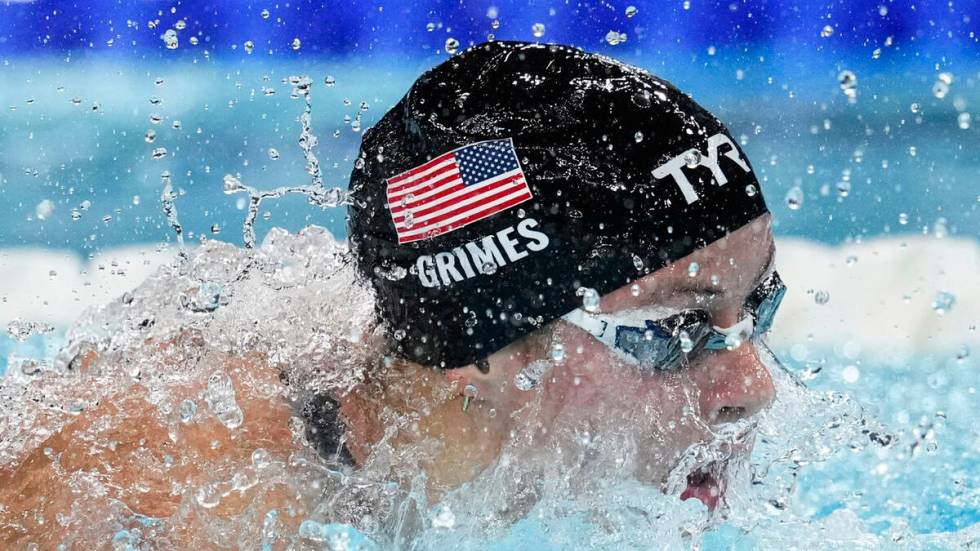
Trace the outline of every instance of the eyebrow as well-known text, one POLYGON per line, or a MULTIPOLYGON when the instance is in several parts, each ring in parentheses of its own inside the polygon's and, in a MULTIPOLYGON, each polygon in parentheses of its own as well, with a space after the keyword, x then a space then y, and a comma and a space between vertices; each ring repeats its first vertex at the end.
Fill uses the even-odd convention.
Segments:
MULTIPOLYGON (((706 285, 702 282, 692 282, 688 285, 682 283, 675 286, 674 291, 690 294, 701 295, 711 297, 724 294, 725 290, 720 289, 712 285, 706 285)), ((760 283, 763 278, 770 270, 774 263, 775 255, 775 245, 774 241, 770 241, 766 260, 763 264, 761 270, 753 277, 752 281, 756 284, 760 283)))

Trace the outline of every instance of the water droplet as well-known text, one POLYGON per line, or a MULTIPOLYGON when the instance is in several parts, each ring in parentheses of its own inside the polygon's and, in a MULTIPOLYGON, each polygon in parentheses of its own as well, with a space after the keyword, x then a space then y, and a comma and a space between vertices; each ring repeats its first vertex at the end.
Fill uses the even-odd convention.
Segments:
POLYGON ((269 148, 268 151, 268 155, 269 159, 274 161, 279 159, 280 155, 278 151, 274 148, 269 148))
POLYGON ((877 48, 873 50, 872 55, 872 59, 879 59, 881 55, 882 51, 881 48, 877 48))
POLYGON ((753 184, 748 184, 745 188, 745 193, 750 197, 751 197, 755 196, 757 192, 757 187, 753 184))
POLYGON ((293 50, 299 50, 301 47, 301 40, 298 38, 294 38, 291 43, 291 46, 293 50))
POLYGON ((157 160, 161 159, 167 155, 167 149, 163 147, 159 147, 154 149, 151 154, 153 159, 157 160))
POLYGON ((456 519, 454 514, 447 505, 442 505, 439 511, 432 519, 432 525, 434 528, 451 529, 455 526, 456 519))
POLYGON ((397 281, 405 278, 408 272, 404 267, 396 265, 388 269, 386 269, 380 266, 376 266, 374 270, 375 274, 390 281, 397 281))
POLYGON ((681 350, 685 353, 690 353, 693 349, 693 342, 688 333, 682 330, 679 335, 679 339, 681 350))
POLYGON ((899 214, 898 220, 901 225, 907 225, 909 220, 909 217, 907 213, 903 212, 899 214))
POLYGON ((189 399, 186 399, 181 402, 179 409, 181 422, 186 424, 193 421, 197 413, 197 406, 195 402, 189 399))
POLYGON ((908 152, 910 156, 915 157, 917 154, 917 150, 916 146, 909 146, 908 148, 908 152))
POLYGON ((189 43, 192 45, 198 45, 199 41, 198 37, 194 36, 191 36, 189 39, 189 43))
POLYGON ((690 0, 683 0, 682 5, 682 9, 686 11, 690 10, 691 4, 690 0))
POLYGON ((932 90, 933 95, 938 99, 944 99, 949 91, 949 84, 940 80, 933 85, 932 90))
POLYGON ((792 210, 798 210, 801 208, 804 198, 803 190, 798 186, 794 186, 788 190, 785 199, 787 206, 792 210))
POLYGON ((631 285, 630 290, 632 296, 636 297, 640 295, 641 289, 639 285, 635 283, 631 285))
POLYGON ((595 312, 599 309, 600 299, 598 292, 594 288, 580 287, 577 291, 577 295, 582 297, 583 309, 588 312, 595 312))
POLYGON ((220 502, 222 498, 222 495, 215 483, 209 483, 200 487, 195 494, 196 502, 202 507, 208 509, 216 507, 220 502))
POLYGON ((176 30, 182 30, 186 29, 186 21, 182 20, 178 20, 175 24, 174 26, 176 30))
POLYGON ((935 312, 940 315, 943 315, 951 310, 955 302, 955 295, 947 291, 938 291, 932 303, 932 307, 935 312))
POLYGON ((491 21, 491 28, 495 30, 500 28, 500 23, 499 19, 495 19, 491 21))
POLYGON ((842 70, 838 76, 838 80, 840 88, 849 99, 855 99, 857 95, 857 87, 858 81, 855 73, 849 70, 842 70))
POLYGON ((267 20, 269 19, 271 14, 270 13, 268 9, 263 9, 260 14, 260 15, 263 20, 267 20))
POLYGON ((684 155, 684 160, 687 167, 692 169, 697 167, 700 163, 702 156, 700 152, 696 149, 692 149, 687 151, 684 155))
POLYGON ((406 331, 402 329, 397 329, 399 330, 394 331, 393 336, 396 340, 400 341, 403 340, 406 335, 406 331))
POLYGON ((271 457, 269 452, 263 448, 256 448, 251 455, 251 461, 254 467, 258 469, 261 469, 271 464, 271 457))
POLYGON ((700 265, 696 262, 691 262, 689 265, 687 270, 688 276, 692 278, 698 276, 700 269, 700 265))
POLYGON ((13 339, 19 342, 24 342, 33 335, 48 333, 54 331, 54 327, 42 322, 25 321, 15 318, 7 324, 7 334, 13 339))
POLYGON ((643 133, 641 131, 637 131, 634 135, 635 142, 638 143, 642 142, 642 141, 644 137, 643 133))
POLYGON ((605 39, 607 43, 614 46, 626 42, 627 37, 625 33, 621 33, 615 30, 611 30, 606 34, 605 39))
POLYGON ((334 86, 336 83, 336 79, 332 75, 328 75, 324 78, 324 82, 325 86, 330 87, 334 86))
POLYGON ((492 275, 496 272, 498 267, 497 264, 491 261, 488 261, 482 265, 480 269, 481 273, 488 275, 492 275))
POLYGON ((522 369, 515 377, 514 382, 516 389, 523 391, 529 391, 540 385, 542 378, 552 366, 550 362, 542 360, 535 360, 522 369))
POLYGON ((219 224, 212 224, 210 228, 211 233, 215 235, 221 234, 220 233, 221 229, 219 224))
POLYGON ((642 259, 638 256, 634 254, 632 256, 632 260, 634 267, 637 271, 642 271, 644 267, 644 263, 642 259))
POLYGON ((53 212, 54 208, 54 203, 48 199, 44 199, 37 204, 35 208, 35 214, 38 219, 44 220, 50 217, 53 212))
POLYGON ((726 334, 724 341, 725 346, 727 350, 735 350, 739 348, 743 344, 744 340, 744 335, 737 332, 726 334))
POLYGON ((162 116, 154 113, 155 114, 150 114, 149 119, 152 124, 159 124, 162 120, 162 116))
POLYGON ((216 371, 210 375, 207 388, 203 397, 212 413, 224 425, 231 430, 238 427, 243 423, 243 413, 236 401, 234 386, 230 377, 222 371, 216 371))
POLYGON ((837 189, 839 197, 846 197, 850 194, 851 188, 851 182, 844 180, 837 182, 837 189))
POLYGON ((854 255, 848 255, 845 260, 845 264, 848 266, 852 266, 856 264, 858 260, 858 257, 854 255))
POLYGON ((535 38, 541 38, 545 33, 545 25, 542 23, 536 23, 532 25, 532 33, 535 38))
POLYGON ((446 52, 451 55, 457 53, 460 44, 458 40, 454 38, 450 37, 446 39, 444 46, 446 52))
POLYGON ((171 49, 177 49, 179 44, 178 41, 178 37, 176 31, 172 29, 169 29, 163 33, 160 38, 164 41, 166 48, 171 49))
POLYGON ((940 217, 934 222, 932 230, 933 236, 938 239, 946 238, 947 232, 947 221, 944 217, 940 217))
POLYGON ((916 103, 912 103, 910 106, 910 111, 913 113, 919 113, 920 109, 920 104, 916 103))
POLYGON ((816 304, 821 305, 827 304, 829 302, 830 296, 829 292, 824 290, 819 290, 814 293, 814 300, 816 304))
POLYGON ((247 54, 251 55, 253 53, 254 49, 254 44, 250 39, 243 44, 243 47, 246 53, 247 54))
POLYGON ((965 130, 969 129, 971 124, 971 114, 967 112, 964 112, 959 114, 957 119, 959 128, 965 130))
POLYGON ((847 383, 851 384, 856 383, 859 379, 861 374, 859 368, 854 365, 848 365, 842 370, 841 375, 842 379, 847 383))
POLYGON ((551 349, 551 356, 553 361, 558 362, 562 362, 565 357, 565 348, 563 343, 553 343, 551 349))
POLYGON ((638 9, 634 6, 631 5, 626 8, 625 13, 626 17, 631 18, 635 16, 638 12, 638 9))
POLYGON ((426 30, 429 32, 433 32, 437 27, 436 23, 434 22, 428 22, 426 25, 426 30))
POLYGON ((963 344, 956 352, 955 359, 960 363, 965 362, 970 355, 970 349, 967 344, 963 344))
POLYGON ((834 28, 830 25, 825 25, 822 29, 820 33, 820 36, 824 38, 828 38, 834 34, 834 28))
POLYGON ((223 189, 224 193, 229 194, 235 193, 239 191, 243 191, 245 188, 243 184, 235 177, 231 175, 225 175, 223 179, 223 189))

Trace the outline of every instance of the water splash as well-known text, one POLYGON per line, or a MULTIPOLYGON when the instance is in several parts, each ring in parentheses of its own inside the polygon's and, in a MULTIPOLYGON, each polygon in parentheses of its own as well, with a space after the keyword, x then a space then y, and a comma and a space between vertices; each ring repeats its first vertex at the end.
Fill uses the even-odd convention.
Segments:
POLYGON ((177 238, 178 244, 182 249, 184 245, 183 236, 183 228, 178 218, 176 206, 176 201, 177 195, 173 188, 170 171, 164 171, 161 175, 161 179, 163 186, 163 190, 161 194, 161 201, 162 207, 167 219, 168 223, 175 233, 177 238))
POLYGON ((223 181, 223 189, 226 194, 244 193, 248 195, 248 206, 243 224, 243 236, 244 246, 250 249, 255 247, 256 239, 254 225, 262 202, 267 199, 276 199, 291 193, 298 193, 306 196, 310 204, 325 209, 351 204, 348 193, 339 187, 325 188, 318 158, 314 153, 319 141, 312 128, 312 100, 311 96, 312 80, 309 76, 291 76, 284 80, 293 87, 291 97, 304 99, 304 110, 299 117, 301 130, 298 142, 306 163, 306 171, 311 177, 310 183, 292 186, 281 186, 268 190, 261 190, 243 183, 237 176, 226 174, 223 181))

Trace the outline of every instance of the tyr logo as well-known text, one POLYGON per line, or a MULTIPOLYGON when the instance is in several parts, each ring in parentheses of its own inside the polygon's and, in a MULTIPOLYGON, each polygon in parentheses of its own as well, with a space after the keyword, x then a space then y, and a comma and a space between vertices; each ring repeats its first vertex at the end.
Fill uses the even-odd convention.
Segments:
POLYGON ((707 154, 703 154, 696 148, 692 148, 672 158, 658 167, 653 172, 653 176, 659 180, 671 175, 682 192, 688 204, 696 202, 699 196, 684 174, 684 167, 694 168, 701 167, 707 167, 711 171, 715 185, 722 186, 726 185, 728 180, 721 168, 719 162, 719 151, 722 146, 727 146, 727 151, 722 153, 746 172, 750 172, 750 167, 740 156, 739 151, 729 137, 722 133, 718 133, 707 139, 707 154), (687 164, 697 158, 697 164, 693 166, 687 164))

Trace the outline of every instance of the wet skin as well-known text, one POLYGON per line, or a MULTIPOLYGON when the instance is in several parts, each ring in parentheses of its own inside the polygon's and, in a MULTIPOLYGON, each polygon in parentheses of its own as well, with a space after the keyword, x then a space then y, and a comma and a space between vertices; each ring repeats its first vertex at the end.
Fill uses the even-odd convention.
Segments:
MULTIPOLYGON (((687 366, 673 373, 643 372, 629 365, 586 332, 561 320, 537 333, 490 356, 488 375, 471 365, 446 372, 445 378, 454 383, 455 400, 440 402, 440 375, 405 362, 395 365, 380 402, 359 391, 347 396, 342 409, 351 424, 349 438, 354 455, 361 463, 369 457, 370 445, 382 435, 376 412, 382 407, 403 411, 424 410, 425 416, 399 439, 400 445, 438 436, 445 447, 427 463, 430 486, 440 492, 472 479, 495 459, 516 430, 536 428, 533 448, 561 446, 560 438, 583 427, 592 434, 621 433, 629 426, 632 438, 643 451, 635 459, 633 476, 652 484, 663 484, 667 474, 690 444, 707 441, 719 426, 750 417, 766 407, 774 398, 773 382, 751 341, 733 350, 704 351, 690 358, 687 366), (511 381, 530 361, 547 359, 552 342, 561 342, 567 352, 564 362, 550 371, 542 385, 530 393, 518 390, 511 381), (465 385, 475 385, 478 394, 467 413, 461 411, 460 396, 465 385), (418 396, 432 396, 422 409, 418 396), (534 400, 541 400, 536 409, 527 407, 534 400)), ((770 269, 774 250, 768 213, 725 238, 637 281, 639 293, 627 285, 601 298, 599 311, 608 313, 651 305, 708 310, 715 326, 728 327, 739 321, 744 301, 770 269), (687 269, 693 261, 700 265, 699 273, 691 278, 687 269)), ((683 497, 698 497, 713 509, 719 496, 703 488, 694 488, 683 497)), ((746 453, 748 445, 735 452, 746 453)))
MULTIPOLYGON (((773 383, 750 342, 736 349, 701 353, 676 374, 644 373, 624 363, 585 331, 561 321, 492 355, 488 375, 470 366, 443 372, 400 361, 341 398, 341 413, 348 424, 348 446, 358 463, 369 462, 372 448, 385 431, 382 420, 412 414, 416 420, 391 441, 397 449, 435 438, 442 446, 420 463, 427 473, 431 499, 478 476, 509 445, 514 428, 532 427, 535 435, 526 452, 560 445, 567 430, 586 426, 597 433, 623 431, 626 426, 643 451, 636 459, 633 476, 658 486, 689 444, 707 440, 718 426, 755 414, 773 400, 773 383), (558 340, 568 352, 565 361, 533 392, 518 391, 511 382, 529 361, 546 358, 551 343, 558 340), (462 388, 471 383, 479 392, 468 411, 462 412, 462 388)), ((282 398, 280 374, 260 358, 209 352, 210 358, 184 385, 170 389, 170 402, 199 398, 213 369, 222 368, 231 378, 245 422, 238 430, 229 430, 212 417, 190 425, 160 422, 161 413, 138 384, 80 414, 31 452, 0 468, 0 539, 1 547, 21 547, 33 541, 45 549, 71 539, 85 548, 105 544, 105 533, 88 537, 55 521, 81 506, 93 518, 108 517, 118 501, 136 513, 173 521, 168 541, 179 548, 199 543, 210 528, 207 515, 175 518, 182 496, 174 485, 193 488, 216 474, 249 466, 252 451, 263 447, 273 460, 284 461, 307 444, 286 428, 295 412, 282 398), (65 484, 71 473, 91 474, 109 491, 103 495, 91 495, 65 484), (166 466, 166 457, 187 457, 176 465, 166 466)), ((708 309, 718 327, 737 323, 740 309, 771 259, 772 243, 768 214, 736 232, 638 281, 640 293, 635 296, 628 285, 601 298, 600 311, 609 312, 650 304, 708 309), (696 278, 687 276, 691 261, 702 266, 696 278)), ((219 519, 278 508, 283 528, 294 531, 316 504, 279 485, 259 485, 231 495, 210 511, 219 519)), ((712 506, 710 497, 690 493, 712 506)))

